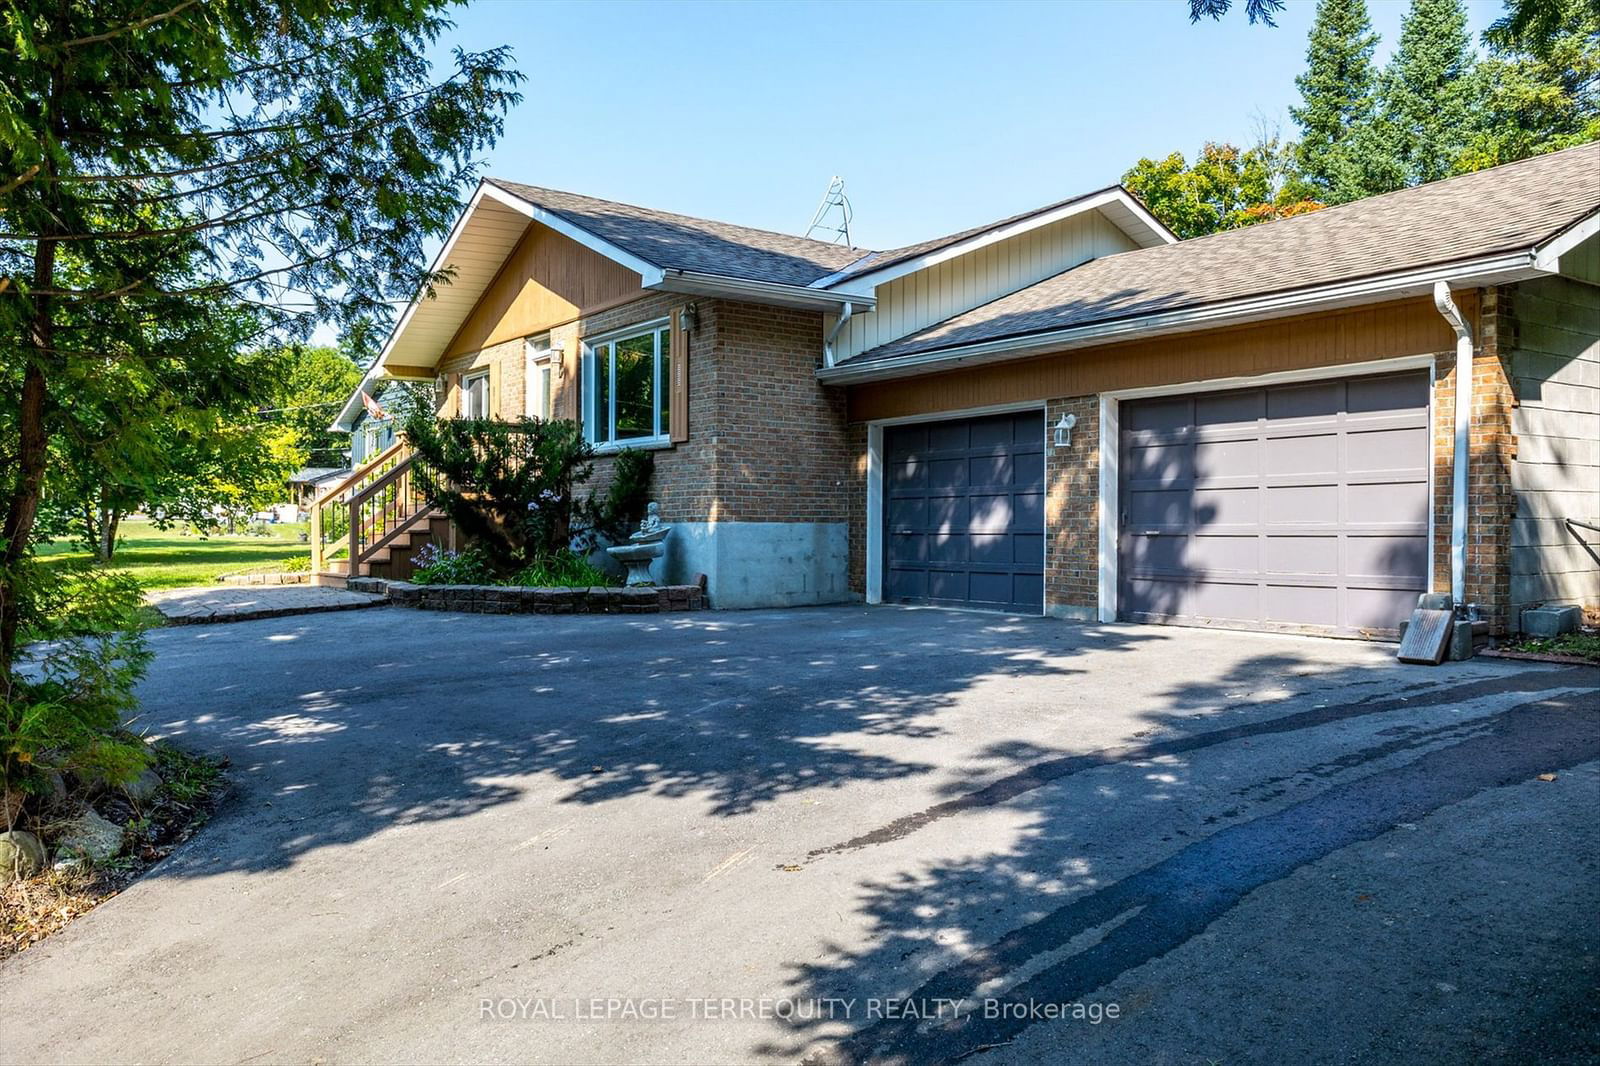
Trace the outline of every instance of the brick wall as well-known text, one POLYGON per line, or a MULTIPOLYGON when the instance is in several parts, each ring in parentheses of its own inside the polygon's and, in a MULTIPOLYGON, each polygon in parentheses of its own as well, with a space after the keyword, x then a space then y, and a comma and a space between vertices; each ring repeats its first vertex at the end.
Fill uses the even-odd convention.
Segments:
MULTIPOLYGON (((846 442, 845 396, 838 390, 823 390, 814 378, 822 347, 822 319, 819 313, 671 294, 648 294, 637 300, 551 329, 550 344, 563 350, 563 371, 555 386, 554 409, 559 418, 581 418, 581 340, 656 321, 691 302, 696 306, 697 327, 687 337, 687 352, 674 352, 674 359, 688 358, 689 440, 655 450, 654 493, 669 521, 736 521, 791 522, 845 521, 850 508, 853 452, 846 442)), ((497 415, 515 418, 525 410, 525 342, 520 338, 444 363, 441 372, 455 375, 494 365, 497 415)), ((602 491, 609 478, 613 459, 598 456, 591 487, 602 491)), ((453 395, 444 409, 455 410, 453 395)))
MULTIPOLYGON (((1470 475, 1468 485, 1467 578, 1466 601, 1478 604, 1496 634, 1506 633, 1510 620, 1511 523, 1516 511, 1510 473, 1517 447, 1510 420, 1516 404, 1508 360, 1516 342, 1509 289, 1491 286, 1479 292, 1474 332, 1473 409, 1469 427, 1470 475)), ((1456 373, 1454 351, 1436 356, 1433 404, 1434 472, 1434 592, 1451 592, 1451 530, 1454 492, 1453 473, 1456 373)))
POLYGON ((1053 427, 1065 413, 1077 416, 1070 447, 1053 447, 1053 430, 1046 446, 1046 507, 1045 603, 1047 612, 1079 617, 1093 617, 1098 607, 1099 555, 1099 398, 1095 396, 1054 399, 1047 403, 1046 427, 1053 427))

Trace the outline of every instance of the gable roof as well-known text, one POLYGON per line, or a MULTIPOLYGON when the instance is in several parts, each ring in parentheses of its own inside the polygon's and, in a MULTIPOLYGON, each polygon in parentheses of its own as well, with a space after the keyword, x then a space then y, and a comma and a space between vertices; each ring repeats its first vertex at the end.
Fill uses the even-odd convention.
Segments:
POLYGON ((1121 184, 1106 187, 944 236, 891 250, 868 254, 819 284, 831 287, 857 283, 870 277, 876 286, 905 271, 896 271, 897 267, 921 268, 917 261, 946 251, 945 259, 962 254, 981 244, 1004 239, 1088 210, 1101 210, 1140 247, 1177 242, 1178 238, 1148 211, 1138 199, 1121 184))
POLYGON ((1097 258, 1019 291, 860 354, 840 364, 830 376, 846 378, 869 368, 973 345, 1133 321, 1371 279, 1386 278, 1449 264, 1486 266, 1492 256, 1521 255, 1531 276, 1536 249, 1600 210, 1600 142, 1248 228, 1097 258))
POLYGON ((541 208, 659 268, 782 284, 806 286, 862 258, 866 250, 774 232, 614 202, 490 177, 487 182, 541 208))

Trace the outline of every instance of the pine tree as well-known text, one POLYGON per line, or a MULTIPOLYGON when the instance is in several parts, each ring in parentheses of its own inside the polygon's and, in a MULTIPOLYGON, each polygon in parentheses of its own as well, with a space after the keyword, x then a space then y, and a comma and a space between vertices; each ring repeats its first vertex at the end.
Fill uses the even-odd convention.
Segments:
POLYGON ((1463 173, 1600 139, 1600 6, 1592 0, 1565 0, 1549 19, 1524 34, 1498 26, 1484 36, 1490 52, 1476 70, 1478 104, 1474 109, 1474 129, 1468 147, 1455 161, 1455 172, 1463 173))
POLYGON ((1348 136, 1371 118, 1374 106, 1375 74, 1371 58, 1378 39, 1371 26, 1365 0, 1320 0, 1307 48, 1307 70, 1295 80, 1304 103, 1288 110, 1302 132, 1297 154, 1301 174, 1323 200, 1331 198, 1337 188, 1346 183, 1348 136))
POLYGON ((1357 167, 1359 188, 1344 188, 1342 200, 1437 180, 1450 174, 1470 135, 1474 59, 1462 0, 1415 0, 1403 22, 1397 49, 1380 81, 1378 115, 1352 138, 1352 154, 1357 167))

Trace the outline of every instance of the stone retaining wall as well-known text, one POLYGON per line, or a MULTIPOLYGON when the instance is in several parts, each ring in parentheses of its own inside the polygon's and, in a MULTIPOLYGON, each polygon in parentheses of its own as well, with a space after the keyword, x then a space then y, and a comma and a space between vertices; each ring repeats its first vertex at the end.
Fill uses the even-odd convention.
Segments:
POLYGON ((254 573, 223 575, 220 579, 221 583, 228 585, 259 585, 272 586, 310 584, 312 575, 308 570, 303 572, 288 572, 254 573))
POLYGON ((645 614, 706 609, 704 593, 698 585, 620 588, 606 587, 576 588, 533 588, 478 585, 424 585, 370 578, 357 578, 347 584, 351 591, 385 593, 392 605, 419 609, 479 613, 586 614, 609 613, 645 614))

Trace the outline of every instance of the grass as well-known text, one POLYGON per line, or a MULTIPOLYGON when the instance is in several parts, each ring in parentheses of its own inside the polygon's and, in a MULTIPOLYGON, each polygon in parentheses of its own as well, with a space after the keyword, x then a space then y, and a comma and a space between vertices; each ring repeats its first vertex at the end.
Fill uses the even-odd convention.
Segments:
MULTIPOLYGON (((145 587, 152 590, 214 585, 223 574, 309 568, 309 546, 298 541, 299 534, 307 530, 305 523, 268 525, 269 537, 183 534, 178 528, 161 531, 148 522, 132 521, 122 524, 122 536, 112 566, 132 572, 145 587)), ((91 555, 70 541, 54 541, 41 547, 39 555, 50 560, 88 559, 91 555)))
POLYGON ((1508 650, 1544 654, 1557 654, 1577 656, 1600 664, 1600 633, 1573 633, 1553 638, 1523 638, 1503 646, 1508 650))

